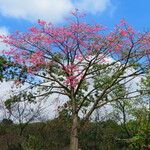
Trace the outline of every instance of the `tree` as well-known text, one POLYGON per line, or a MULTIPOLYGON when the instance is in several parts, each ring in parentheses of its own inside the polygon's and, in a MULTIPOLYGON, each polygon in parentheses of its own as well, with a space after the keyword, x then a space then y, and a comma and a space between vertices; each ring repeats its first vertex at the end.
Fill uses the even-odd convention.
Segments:
MULTIPOLYGON (((150 93, 149 84, 149 75, 147 75, 143 78, 141 78, 141 80, 140 84, 137 84, 140 86, 137 86, 137 91, 141 94, 137 95, 133 95, 133 98, 131 99, 121 99, 117 101, 113 104, 112 105, 114 109, 114 111, 113 113, 115 117, 116 118, 114 119, 119 121, 122 128, 125 132, 126 133, 125 136, 122 136, 124 134, 122 133, 121 138, 122 139, 118 138, 118 141, 125 143, 128 145, 128 149, 134 149, 134 150, 138 149, 142 149, 142 150, 150 148, 149 142, 150 138, 149 139, 150 129, 150 120, 149 113, 150 115, 149 96, 149 91, 150 93)), ((126 92, 122 92, 122 97, 124 94, 126 92)), ((123 91, 125 91, 126 88, 125 87, 123 91)), ((126 91, 129 92, 130 90, 126 91)))
MULTIPOLYGON (((31 88, 40 89, 34 95, 34 97, 47 96, 54 94, 62 95, 66 97, 66 101, 63 106, 71 113, 72 122, 72 126, 70 140, 70 150, 77 150, 78 146, 79 112, 83 114, 82 120, 84 122, 89 119, 92 113, 98 108, 102 107, 110 102, 117 101, 120 97, 113 98, 113 94, 120 85, 126 86, 128 82, 129 82, 139 75, 144 74, 149 66, 149 44, 150 42, 149 33, 138 33, 122 19, 120 24, 115 27, 114 31, 108 32, 107 28, 97 24, 92 25, 83 21, 84 17, 77 10, 72 13, 73 17, 63 26, 57 26, 47 23, 42 20, 38 20, 38 26, 31 27, 27 32, 23 33, 18 31, 10 36, 1 36, 2 41, 10 46, 10 51, 4 52, 7 60, 13 64, 10 70, 17 84, 23 84, 26 82, 30 84, 31 88)), ((132 93, 137 91, 128 92, 128 99, 132 93)))
POLYGON ((36 104, 32 102, 32 105, 29 99, 27 102, 27 98, 28 96, 25 92, 23 96, 23 94, 19 94, 19 96, 14 96, 9 99, 8 98, 5 102, 6 109, 8 110, 9 115, 11 119, 11 120, 15 120, 13 121, 18 124, 19 128, 20 128, 19 135, 22 136, 23 132, 25 129, 29 124, 30 123, 34 121, 40 121, 41 114, 42 112, 42 107, 40 102, 36 103, 36 104))
POLYGON ((150 141, 150 73, 148 69, 148 72, 145 78, 143 80, 142 78, 141 84, 142 82, 141 87, 141 94, 143 102, 142 104, 140 101, 140 105, 143 104, 141 109, 135 111, 135 116, 136 116, 139 123, 140 124, 139 133, 142 136, 138 136, 140 137, 139 139, 139 141, 141 137, 142 140, 141 141, 142 148, 145 149, 150 149, 150 143, 149 145, 150 141))
POLYGON ((12 149, 22 149, 23 144, 24 140, 22 139, 27 139, 27 138, 24 134, 30 124, 34 122, 41 121, 42 121, 42 117, 44 117, 43 106, 41 106, 43 98, 38 101, 35 102, 33 97, 32 96, 29 92, 30 91, 26 92, 20 91, 20 88, 18 92, 19 93, 14 93, 11 95, 9 99, 3 99, 1 105, 1 107, 3 111, 1 114, 2 116, 3 114, 5 118, 2 121, 2 131, 5 131, 8 135, 12 133, 13 128, 17 128, 14 136, 20 139, 20 140, 17 141, 17 143, 13 143, 14 141, 12 143, 11 137, 6 137, 7 145, 9 147, 15 147, 12 149))

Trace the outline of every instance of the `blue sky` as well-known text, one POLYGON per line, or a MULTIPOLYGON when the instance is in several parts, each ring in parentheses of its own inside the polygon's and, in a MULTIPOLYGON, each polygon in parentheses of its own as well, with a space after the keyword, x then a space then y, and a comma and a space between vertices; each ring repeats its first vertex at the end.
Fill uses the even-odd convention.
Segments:
MULTIPOLYGON (((138 30, 150 30, 150 0, 0 0, 0 34, 8 34, 17 30, 22 30, 22 31, 26 30, 29 26, 35 25, 36 20, 41 18, 47 20, 48 22, 52 22, 58 24, 63 24, 63 18, 67 16, 71 10, 75 8, 79 8, 79 10, 87 12, 87 18, 88 22, 96 22, 107 26, 111 28, 116 24, 123 18, 130 24, 138 30)), ((2 96, 6 96, 11 93, 11 84, 8 82, 4 82, 0 87, 0 94, 2 98, 7 98, 2 96)), ((54 115, 54 104, 52 100, 53 105, 48 109, 49 113, 54 115)), ((0 43, 0 50, 6 49, 8 48, 0 43)), ((135 83, 139 82, 141 78, 137 79, 137 77, 135 83)), ((66 98, 61 98, 64 99, 66 98)))
POLYGON ((16 30, 24 30, 33 25, 34 25, 37 19, 40 18, 47 20, 48 22, 59 23, 59 24, 63 23, 63 18, 68 16, 69 12, 75 8, 79 8, 81 10, 86 12, 88 21, 101 23, 109 27, 112 27, 113 25, 118 23, 120 19, 124 18, 130 24, 138 30, 150 30, 150 0, 71 0, 17 0, 0 0, 0 34, 8 32, 8 33, 12 32, 16 30))

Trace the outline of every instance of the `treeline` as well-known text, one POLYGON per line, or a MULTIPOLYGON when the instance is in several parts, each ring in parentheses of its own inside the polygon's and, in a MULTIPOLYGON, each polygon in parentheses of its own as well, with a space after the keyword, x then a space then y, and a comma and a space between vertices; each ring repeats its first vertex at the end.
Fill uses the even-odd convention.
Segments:
MULTIPOLYGON (((28 124, 22 133, 20 131, 21 129, 19 125, 15 124, 10 120, 5 119, 1 122, 0 127, 0 150, 69 150, 70 139, 71 121, 69 118, 58 118, 51 121, 32 123, 28 124)), ((135 120, 130 121, 126 124, 126 128, 123 124, 118 124, 116 121, 108 119, 109 120, 102 121, 96 120, 91 122, 87 121, 80 130, 78 135, 80 148, 82 150, 146 150, 150 149, 150 144, 149 128, 145 129, 141 127, 140 132, 139 131, 139 122, 135 120), (130 130, 130 137, 128 134, 126 130, 130 130)), ((82 122, 80 119, 80 125, 82 122)))

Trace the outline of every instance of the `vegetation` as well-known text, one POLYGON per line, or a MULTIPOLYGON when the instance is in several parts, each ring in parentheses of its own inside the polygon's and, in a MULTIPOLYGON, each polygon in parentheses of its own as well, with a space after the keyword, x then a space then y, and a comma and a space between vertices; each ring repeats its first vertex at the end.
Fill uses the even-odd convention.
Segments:
MULTIPOLYGON (((69 148, 70 139, 71 121, 59 118, 53 120, 45 122, 31 123, 27 126, 22 135, 20 137, 20 126, 15 124, 9 123, 1 123, 0 128, 0 138, 1 150, 68 150, 69 148)), ((131 137, 128 137, 128 135, 125 128, 124 129, 124 124, 119 124, 114 120, 109 119, 104 121, 96 120, 92 122, 87 122, 85 126, 80 131, 79 136, 79 140, 80 148, 84 150, 140 150, 148 150, 150 145, 148 145, 150 141, 150 136, 146 136, 150 130, 145 128, 145 120, 141 121, 139 126, 139 120, 135 121, 134 119, 125 124, 130 132, 131 137)))

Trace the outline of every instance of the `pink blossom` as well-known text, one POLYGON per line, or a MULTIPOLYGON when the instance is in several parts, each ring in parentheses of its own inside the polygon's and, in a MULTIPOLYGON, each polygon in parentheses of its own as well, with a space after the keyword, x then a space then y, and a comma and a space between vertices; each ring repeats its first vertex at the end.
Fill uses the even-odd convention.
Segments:
POLYGON ((46 21, 39 19, 38 22, 39 25, 44 26, 46 23, 46 21))
POLYGON ((38 33, 39 30, 35 27, 31 27, 30 29, 29 27, 29 31, 30 31, 34 33, 38 33))
POLYGON ((128 34, 129 33, 125 30, 121 30, 120 33, 122 36, 127 36, 128 34))

